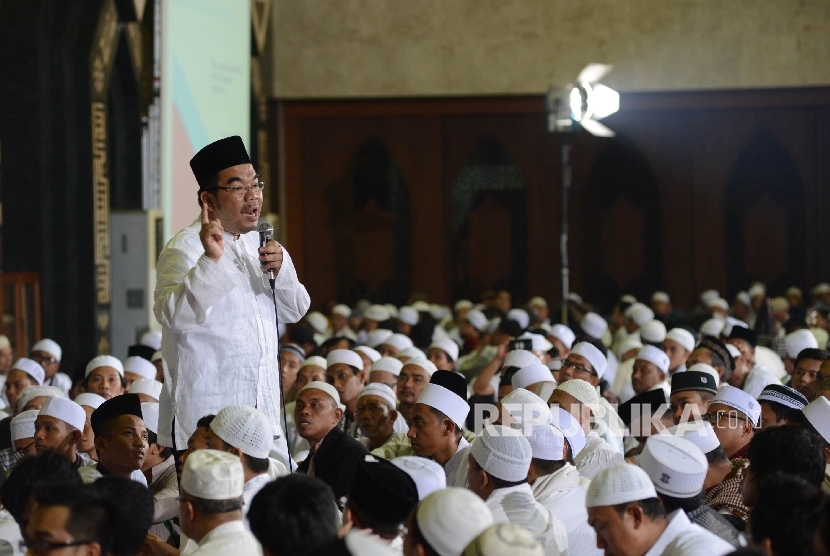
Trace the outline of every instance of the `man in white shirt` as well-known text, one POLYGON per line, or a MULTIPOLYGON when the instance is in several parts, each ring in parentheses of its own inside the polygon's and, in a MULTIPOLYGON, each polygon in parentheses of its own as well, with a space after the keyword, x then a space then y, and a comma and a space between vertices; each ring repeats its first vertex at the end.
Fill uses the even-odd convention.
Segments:
POLYGON ((681 509, 667 515, 647 472, 635 465, 623 463, 603 470, 594 479, 588 489, 586 501, 590 525, 596 530, 598 547, 612 554, 633 553, 648 556, 698 556, 702 554, 709 556, 721 556, 732 551, 733 547, 710 532, 692 523, 681 509))
POLYGON ((484 429, 471 445, 469 452, 468 480, 470 489, 485 501, 496 523, 511 523, 526 528, 545 548, 545 553, 549 555, 568 554, 568 536, 564 523, 546 508, 536 501, 527 479, 532 453, 530 444, 520 431, 496 425, 484 429))
MULTIPOLYGON (((267 418, 257 409, 245 406, 228 406, 220 411, 212 421, 207 432, 207 448, 228 452, 239 457, 244 471, 243 516, 247 516, 253 498, 271 479, 268 473, 270 463, 269 456, 272 444, 270 436, 270 428, 267 418)), ((246 519, 244 524, 248 527, 246 519)))
POLYGON ((252 534, 244 528, 242 510, 244 486, 244 470, 239 458, 232 454, 215 450, 206 449, 194 452, 187 458, 182 473, 179 502, 180 525, 184 534, 199 545, 195 552, 185 549, 184 553, 201 556, 262 555, 261 547, 252 534))
POLYGON ((277 317, 281 323, 298 322, 307 310, 311 301, 305 288, 299 281, 291 257, 275 240, 261 247, 256 230, 262 207, 262 184, 252 165, 241 139, 235 135, 210 144, 197 153, 190 163, 199 186, 198 200, 202 210, 201 218, 180 232, 165 247, 158 260, 154 312, 163 329, 162 352, 166 367, 161 403, 159 441, 166 446, 183 449, 199 418, 233 404, 257 407, 268 417, 276 447, 287 454, 287 446, 281 433, 277 317), (273 283, 278 313, 275 309, 269 282, 273 283))

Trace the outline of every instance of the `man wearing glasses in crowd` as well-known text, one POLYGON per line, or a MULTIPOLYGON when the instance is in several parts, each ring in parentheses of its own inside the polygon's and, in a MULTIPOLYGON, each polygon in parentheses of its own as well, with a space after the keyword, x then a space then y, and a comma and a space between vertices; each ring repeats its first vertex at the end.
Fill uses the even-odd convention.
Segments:
POLYGON ((310 298, 305 288, 299 281, 291 258, 277 241, 269 241, 262 248, 256 231, 263 208, 262 183, 251 162, 241 138, 233 135, 204 147, 189 162, 199 186, 198 197, 202 217, 177 234, 164 248, 158 261, 154 313, 163 328, 162 353, 166 366, 164 389, 161 396, 158 438, 160 444, 182 450, 200 417, 234 404, 256 407, 268 417, 274 437, 275 448, 286 457, 287 445, 281 434, 277 318, 284 323, 298 322, 309 308, 310 298), (276 315, 268 272, 273 271, 275 298, 279 311, 276 315))
POLYGON ((711 424, 725 452, 730 460, 745 458, 756 428, 759 424, 761 409, 759 402, 749 394, 737 388, 723 384, 709 406, 706 413, 702 415, 703 419, 711 424))

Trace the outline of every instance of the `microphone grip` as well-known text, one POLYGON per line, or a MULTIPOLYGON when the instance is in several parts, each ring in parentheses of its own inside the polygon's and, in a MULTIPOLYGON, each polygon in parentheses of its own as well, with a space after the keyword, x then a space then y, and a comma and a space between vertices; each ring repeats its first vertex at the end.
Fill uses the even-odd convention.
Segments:
MULTIPOLYGON (((265 231, 259 231, 260 239, 260 248, 265 247, 266 243, 272 240, 271 230, 265 231)), ((268 269, 269 279, 269 283, 272 290, 275 288, 275 274, 273 269, 268 269)))

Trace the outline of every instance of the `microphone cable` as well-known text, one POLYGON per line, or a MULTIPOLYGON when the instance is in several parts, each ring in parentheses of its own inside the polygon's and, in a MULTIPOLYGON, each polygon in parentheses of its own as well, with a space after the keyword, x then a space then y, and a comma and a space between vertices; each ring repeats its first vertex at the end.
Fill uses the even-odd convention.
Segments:
POLYGON ((291 451, 288 434, 285 395, 283 391, 283 380, 279 355, 279 321, 278 308, 275 290, 275 279, 268 279, 272 290, 272 298, 275 310, 275 318, 277 341, 278 355, 277 360, 281 407, 283 428, 285 435, 286 445, 288 460, 289 473, 293 473, 293 457, 291 451))

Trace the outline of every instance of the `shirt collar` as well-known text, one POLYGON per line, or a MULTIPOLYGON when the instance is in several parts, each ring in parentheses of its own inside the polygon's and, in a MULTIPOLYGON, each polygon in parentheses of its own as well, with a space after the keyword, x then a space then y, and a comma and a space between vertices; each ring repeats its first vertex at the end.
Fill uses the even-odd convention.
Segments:
POLYGON ((150 484, 154 483, 168 470, 175 465, 175 457, 171 455, 171 456, 166 459, 162 462, 150 469, 150 484))
POLYGON ((682 532, 690 528, 691 524, 686 514, 681 510, 676 510, 670 514, 669 513, 667 526, 655 543, 644 556, 658 556, 663 554, 668 545, 682 532))

